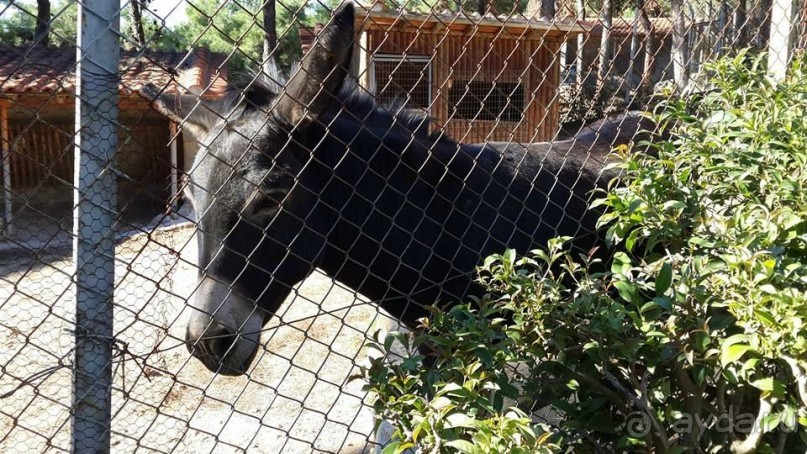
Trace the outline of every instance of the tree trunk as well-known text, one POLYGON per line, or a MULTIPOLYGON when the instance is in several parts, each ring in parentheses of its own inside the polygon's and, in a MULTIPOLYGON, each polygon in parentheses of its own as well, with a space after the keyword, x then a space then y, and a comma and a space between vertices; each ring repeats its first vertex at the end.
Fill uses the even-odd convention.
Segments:
POLYGON ((37 0, 37 11, 36 26, 34 35, 35 37, 35 42, 45 46, 49 46, 49 35, 50 27, 51 9, 50 0, 37 0))
POLYGON ((272 75, 276 72, 277 68, 276 63, 276 59, 274 52, 277 46, 276 17, 276 5, 275 0, 267 0, 262 9, 263 15, 263 29, 264 33, 263 48, 263 68, 266 73, 272 75))
POLYGON ((550 20, 554 19, 555 15, 556 15, 555 0, 541 0, 541 11, 542 17, 550 20))
POLYGON ((611 33, 612 29, 613 5, 612 0, 603 0, 602 9, 600 15, 600 20, 602 28, 599 55, 597 85, 597 96, 599 97, 603 95, 602 91, 607 77, 611 71, 612 65, 612 38, 611 33))
POLYGON ((477 0, 476 7, 478 12, 480 16, 484 16, 489 13, 496 14, 494 10, 494 5, 493 0, 477 0))
POLYGON ((746 25, 744 34, 745 40, 744 47, 753 46, 760 48, 768 47, 770 43, 771 21, 774 4, 773 0, 760 0, 756 8, 755 16, 757 17, 755 21, 757 27, 752 38, 748 32, 749 29, 746 25))
POLYGON ((733 47, 738 48, 745 47, 747 42, 745 35, 746 35, 745 31, 748 24, 747 13, 746 0, 738 0, 736 8, 734 12, 733 25, 734 32, 733 47))
POLYGON ((716 34, 717 38, 716 49, 716 56, 722 56, 727 45, 730 41, 728 34, 729 30, 728 21, 730 14, 729 4, 727 0, 720 0, 720 4, 718 14, 718 19, 716 25, 716 34))
POLYGON ((640 14, 637 14, 633 21, 631 28, 631 36, 629 62, 629 68, 627 76, 629 85, 633 88, 639 87, 636 81, 637 77, 638 59, 639 51, 641 46, 640 31, 640 14))
POLYGON ((644 65, 640 85, 640 89, 644 92, 649 89, 653 82, 653 76, 655 68, 655 32, 653 24, 650 20, 645 0, 637 0, 637 10, 639 22, 644 31, 645 37, 643 45, 644 47, 644 65))
POLYGON ((138 48, 142 49, 146 44, 146 38, 143 25, 142 16, 142 7, 141 0, 131 0, 132 18, 132 30, 134 38, 138 48))
POLYGON ((671 0, 673 20, 673 30, 672 49, 673 55, 674 77, 675 83, 681 93, 689 83, 689 48, 687 40, 686 20, 683 9, 683 0, 671 0))

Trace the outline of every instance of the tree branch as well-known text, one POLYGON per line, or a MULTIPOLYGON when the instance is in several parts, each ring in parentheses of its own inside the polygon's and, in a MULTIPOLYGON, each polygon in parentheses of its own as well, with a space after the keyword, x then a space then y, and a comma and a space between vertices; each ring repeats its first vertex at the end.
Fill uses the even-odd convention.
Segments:
MULTIPOLYGON (((716 381, 716 394, 718 417, 721 417, 722 415, 726 415, 727 411, 726 402, 726 387, 727 383, 723 376, 721 372, 718 372, 718 377, 716 381)), ((724 439, 728 441, 734 441, 735 437, 733 431, 726 431, 724 435, 724 439)))
POLYGON ((745 440, 738 440, 732 443, 731 448, 731 452, 735 454, 750 454, 756 451, 761 441, 763 433, 763 420, 772 411, 772 402, 764 398, 760 398, 760 404, 758 413, 751 432, 745 440))
POLYGON ((660 452, 665 452, 669 449, 669 445, 666 434, 656 416, 651 403, 644 396, 641 399, 628 389, 612 374, 603 366, 603 372, 606 379, 611 385, 617 389, 637 408, 646 414, 649 418, 654 430, 655 434, 652 438, 660 452))
POLYGON ((629 415, 629 409, 624 400, 619 397, 619 395, 606 387, 598 381, 588 376, 575 371, 570 371, 575 377, 577 379, 585 382, 593 387, 611 402, 619 407, 620 412, 626 415, 629 415))
MULTIPOLYGON (((703 406, 703 401, 702 392, 700 388, 694 384, 684 368, 678 365, 674 369, 674 375, 680 387, 684 392, 684 405, 691 418, 693 418, 700 414, 703 406)), ((700 437, 702 429, 700 425, 695 424, 692 431, 686 435, 687 443, 689 447, 697 447, 700 437)))
POLYGON ((145 31, 144 30, 142 18, 142 7, 141 0, 131 0, 132 20, 132 30, 139 49, 145 47, 146 43, 145 31))

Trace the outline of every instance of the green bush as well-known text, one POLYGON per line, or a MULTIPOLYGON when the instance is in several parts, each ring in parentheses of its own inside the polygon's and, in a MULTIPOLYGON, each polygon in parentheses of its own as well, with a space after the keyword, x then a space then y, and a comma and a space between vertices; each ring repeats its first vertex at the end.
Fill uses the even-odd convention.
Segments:
POLYGON ((607 270, 594 259, 565 250, 561 238, 521 259, 512 251, 487 259, 478 276, 489 293, 485 298, 445 310, 434 308, 419 334, 378 336, 371 345, 384 354, 363 371, 379 417, 394 423, 397 439, 386 448, 395 453, 415 445, 428 452, 534 452, 570 449, 585 452, 642 451, 663 452, 804 452, 807 447, 807 128, 807 58, 795 61, 786 80, 776 83, 764 73, 764 58, 743 54, 711 64, 714 90, 695 99, 670 101, 656 120, 672 127, 672 139, 651 145, 647 153, 625 149, 618 151, 624 179, 596 202, 607 210, 600 221, 615 252, 607 270), (433 368, 423 366, 423 346, 433 348, 433 368), (396 345, 403 347, 403 359, 391 361, 396 345))

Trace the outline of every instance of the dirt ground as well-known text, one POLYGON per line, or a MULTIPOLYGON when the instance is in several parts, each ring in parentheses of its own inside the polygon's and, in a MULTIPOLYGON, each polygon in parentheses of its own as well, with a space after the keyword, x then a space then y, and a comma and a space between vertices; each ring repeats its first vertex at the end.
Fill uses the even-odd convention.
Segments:
MULTIPOLYGON (((364 403, 363 381, 350 379, 367 355, 361 348, 367 336, 379 329, 396 329, 395 323, 359 296, 318 273, 303 282, 263 333, 263 348, 246 377, 215 376, 192 358, 181 343, 188 309, 186 303, 196 284, 194 228, 186 225, 133 236, 117 247, 115 311, 116 355, 114 366, 112 440, 113 452, 215 452, 286 453, 329 452, 352 453, 372 451, 373 414, 364 403)), ((70 428, 72 339, 74 295, 70 284, 73 266, 69 252, 7 251, 0 254, 0 452, 46 452, 70 450, 70 428)))

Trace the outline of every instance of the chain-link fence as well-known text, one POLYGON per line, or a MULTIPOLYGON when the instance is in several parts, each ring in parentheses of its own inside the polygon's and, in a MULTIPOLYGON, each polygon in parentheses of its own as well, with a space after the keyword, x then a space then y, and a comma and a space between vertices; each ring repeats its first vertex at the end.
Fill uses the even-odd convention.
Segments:
POLYGON ((276 0, 132 2, 2 0, 0 4, 0 120, 3 192, 0 243, 0 373, 0 450, 14 452, 76 450, 212 452, 363 452, 378 447, 362 381, 351 378, 365 359, 364 340, 376 330, 415 325, 426 304, 458 300, 474 292, 473 269, 484 256, 512 246, 525 251, 556 235, 572 235, 582 249, 597 243, 593 213, 584 209, 592 188, 604 185, 603 159, 612 146, 630 142, 645 124, 628 111, 653 108, 654 94, 668 89, 687 93, 709 88, 702 63, 745 47, 768 52, 771 71, 781 74, 788 58, 803 43, 804 7, 788 1, 582 1, 376 2, 348 7, 335 3, 276 0))

